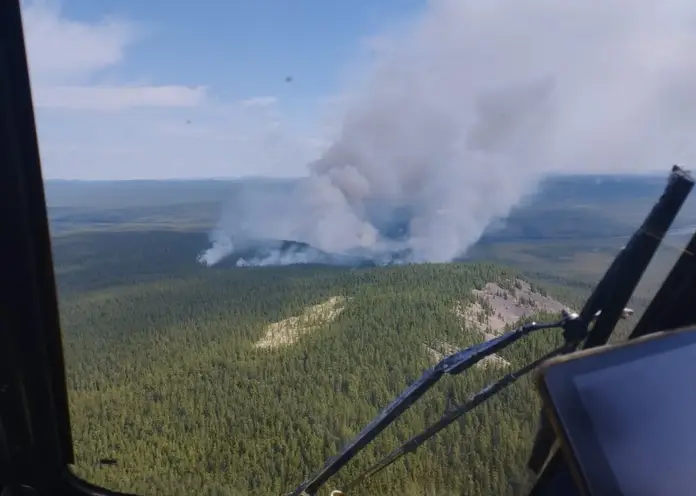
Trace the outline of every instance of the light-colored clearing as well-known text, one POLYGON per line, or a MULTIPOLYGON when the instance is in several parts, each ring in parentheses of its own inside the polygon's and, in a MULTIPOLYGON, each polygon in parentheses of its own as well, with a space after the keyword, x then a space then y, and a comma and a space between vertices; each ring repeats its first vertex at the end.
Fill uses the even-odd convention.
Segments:
POLYGON ((345 308, 346 298, 341 296, 338 296, 330 298, 324 302, 307 308, 301 315, 291 317, 267 326, 265 335, 253 346, 257 348, 276 348, 293 344, 298 341, 300 337, 329 323, 336 319, 345 308))
MULTIPOLYGON (((527 317, 541 311, 560 314, 564 309, 573 312, 562 303, 548 296, 532 291, 530 283, 517 278, 513 283, 514 290, 509 291, 494 283, 487 283, 482 290, 473 290, 476 301, 472 303, 458 303, 453 310, 462 321, 466 330, 479 332, 486 341, 501 335, 507 326, 513 325, 522 318, 527 317)), ((427 347, 428 352, 434 360, 438 361, 455 351, 452 346, 446 347, 427 347)), ((482 366, 510 366, 509 362, 496 353, 478 363, 482 366)))
MULTIPOLYGON (((458 348, 446 342, 436 342, 433 346, 423 345, 426 351, 431 357, 433 364, 436 364, 444 358, 458 351, 458 348)), ((496 354, 492 354, 482 360, 475 365, 477 367, 506 367, 511 365, 508 361, 496 354)))
POLYGON ((532 291, 530 285, 524 280, 516 279, 514 291, 509 291, 494 283, 487 283, 482 290, 472 290, 478 300, 468 305, 460 304, 455 307, 454 311, 469 327, 481 330, 487 339, 500 335, 508 325, 512 325, 520 319, 541 311, 560 314, 563 309, 569 309, 562 303, 550 297, 532 291), (492 309, 487 311, 484 305, 492 309))

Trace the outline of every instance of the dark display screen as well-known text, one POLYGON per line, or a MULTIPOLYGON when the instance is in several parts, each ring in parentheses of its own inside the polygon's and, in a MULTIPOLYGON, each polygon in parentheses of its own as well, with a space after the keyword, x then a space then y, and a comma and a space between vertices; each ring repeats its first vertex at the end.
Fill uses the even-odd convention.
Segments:
POLYGON ((622 493, 626 495, 696 495, 696 345, 691 344, 619 365, 575 376, 573 381, 590 421, 592 432, 602 450, 622 493))

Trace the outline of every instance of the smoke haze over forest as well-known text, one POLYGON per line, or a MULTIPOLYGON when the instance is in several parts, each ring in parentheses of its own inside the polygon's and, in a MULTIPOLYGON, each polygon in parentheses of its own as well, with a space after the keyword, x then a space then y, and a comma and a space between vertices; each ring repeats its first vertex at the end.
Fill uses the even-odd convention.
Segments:
POLYGON ((250 264, 279 264, 310 260, 317 252, 380 261, 398 259, 407 262, 445 262, 463 254, 495 219, 503 218, 550 173, 592 170, 640 172, 696 158, 692 137, 696 128, 696 59, 688 55, 696 40, 696 5, 684 1, 608 0, 599 4, 569 4, 539 0, 477 2, 473 0, 432 0, 418 18, 377 38, 375 58, 363 83, 352 89, 336 138, 309 167, 309 175, 293 187, 235 196, 222 214, 217 227, 211 234, 211 246, 198 257, 201 262, 210 266, 239 249, 261 244, 271 250, 250 264), (276 246, 287 241, 297 243, 281 254, 276 246))

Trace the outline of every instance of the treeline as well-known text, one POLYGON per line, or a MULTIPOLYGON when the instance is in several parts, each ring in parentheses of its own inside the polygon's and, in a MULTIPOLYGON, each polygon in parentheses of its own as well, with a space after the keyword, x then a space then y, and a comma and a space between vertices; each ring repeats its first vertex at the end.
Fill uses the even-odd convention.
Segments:
MULTIPOLYGON (((116 286, 80 292, 74 279, 72 291, 64 291, 61 304, 78 475, 106 487, 143 494, 206 495, 282 494, 293 488, 337 451, 413 380, 434 363, 425 346, 443 342, 460 348, 482 340, 481 333, 466 326, 453 310, 456 303, 474 301, 471 290, 492 281, 513 290, 516 273, 491 263, 406 266, 376 269, 344 269, 309 267, 208 270, 127 285, 122 273, 116 286), (297 343, 275 349, 255 348, 269 324, 296 315, 332 296, 347 296, 345 308, 335 320, 303 336, 297 343), (118 465, 99 466, 100 458, 117 458, 118 465)), ((454 495, 523 494, 524 470, 540 404, 528 377, 463 418, 422 447, 365 483, 359 494, 454 495)), ((478 367, 458 377, 448 377, 384 433, 328 485, 338 487, 477 390, 511 370, 507 367, 478 367)), ((559 332, 542 331, 501 354, 515 368, 559 345, 559 332)))

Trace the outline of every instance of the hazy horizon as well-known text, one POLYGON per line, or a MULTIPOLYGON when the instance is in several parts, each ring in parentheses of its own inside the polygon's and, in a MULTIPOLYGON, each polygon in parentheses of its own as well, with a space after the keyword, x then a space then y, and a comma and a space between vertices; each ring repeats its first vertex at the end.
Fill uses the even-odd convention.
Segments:
MULTIPOLYGON (((311 176, 307 175, 287 176, 266 176, 260 175, 207 177, 203 176, 181 177, 161 178, 151 177, 120 179, 92 179, 70 178, 44 178, 44 182, 60 182, 93 183, 118 182, 122 183, 131 182, 198 182, 215 181, 228 182, 251 181, 265 181, 274 182, 291 181, 305 179, 311 176)), ((564 172, 551 173, 546 176, 548 178, 569 177, 613 177, 620 178, 624 177, 629 178, 637 177, 650 178, 666 178, 669 173, 671 166, 664 170, 625 172, 599 172, 595 171, 562 173, 564 172)))
MULTIPOLYGON (((696 9, 680 0, 628 4, 625 0, 608 0, 599 8, 591 4, 569 5, 538 0, 479 2, 475 0, 425 0, 408 6, 394 0, 387 9, 369 15, 366 3, 337 8, 324 4, 290 12, 272 8, 179 10, 176 20, 160 10, 136 11, 123 6, 94 9, 86 22, 83 12, 65 5, 26 0, 23 11, 44 174, 52 178, 143 180, 172 178, 152 190, 202 179, 243 182, 221 213, 199 261, 212 266, 237 246, 264 239, 293 239, 329 253, 361 252, 379 258, 383 252, 407 252, 412 263, 450 261, 476 242, 493 219, 504 218, 548 177, 600 177, 604 172, 640 177, 664 170, 659 164, 696 162, 696 101, 693 97, 696 64, 687 50, 696 40, 691 20, 696 9), (402 238, 385 237, 380 227, 395 218, 407 218, 402 238), (246 183, 265 179, 269 187, 245 187, 246 183), (161 28, 144 38, 145 26, 161 28), (215 24, 228 17, 238 24, 215 24), (208 43, 189 51, 188 43, 208 43)), ((213 197, 225 197, 224 185, 208 189, 213 197)), ((85 195, 100 196, 112 186, 101 186, 85 195)))

